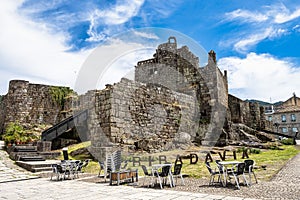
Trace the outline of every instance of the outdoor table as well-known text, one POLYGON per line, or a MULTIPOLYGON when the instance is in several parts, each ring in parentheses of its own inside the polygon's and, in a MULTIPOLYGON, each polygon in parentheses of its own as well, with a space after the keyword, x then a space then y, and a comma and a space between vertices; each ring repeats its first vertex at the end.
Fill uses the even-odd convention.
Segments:
MULTIPOLYGON (((173 187, 174 183, 174 182, 171 169, 172 169, 172 164, 170 163, 166 163, 162 164, 155 164, 151 166, 153 168, 151 169, 153 178, 155 178, 155 173, 160 180, 159 170, 160 171, 163 167, 167 166, 171 166, 170 167, 168 175, 169 176, 171 181, 170 182, 170 187, 173 187)), ((162 189, 162 186, 161 187, 162 189)))
POLYGON ((238 164, 240 163, 244 163, 240 161, 220 161, 219 164, 223 166, 224 166, 225 170, 222 171, 224 171, 223 174, 225 183, 224 187, 225 187, 227 183, 228 171, 228 167, 232 168, 233 166, 238 164))

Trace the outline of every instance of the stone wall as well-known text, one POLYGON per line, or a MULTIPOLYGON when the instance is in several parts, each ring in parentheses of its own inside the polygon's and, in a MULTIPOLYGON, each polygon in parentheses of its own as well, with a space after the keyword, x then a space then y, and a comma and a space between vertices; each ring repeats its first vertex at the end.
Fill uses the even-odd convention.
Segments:
MULTIPOLYGON (((174 91, 193 96, 196 98, 199 110, 199 126, 207 127, 209 125, 206 139, 215 141, 221 133, 226 119, 228 104, 228 85, 226 71, 223 75, 217 66, 215 51, 210 51, 209 53, 207 66, 199 67, 199 58, 189 51, 187 45, 177 49, 176 38, 170 37, 167 43, 159 45, 153 58, 138 62, 135 71, 135 80, 139 82, 148 83, 152 83, 158 85, 162 85, 174 91)), ((197 132, 200 140, 203 139, 203 134, 197 132)))
POLYGON ((109 143, 110 142, 127 146, 132 149, 140 149, 151 152, 161 150, 174 149, 181 141, 176 140, 180 137, 189 137, 189 142, 184 142, 186 146, 195 139, 198 126, 195 116, 199 112, 194 100, 191 96, 174 92, 162 86, 159 91, 156 86, 149 84, 145 84, 131 81, 127 79, 123 78, 119 83, 108 86, 103 90, 95 93, 95 114, 90 119, 89 128, 91 132, 92 142, 98 143, 91 145, 97 147, 105 146, 110 144, 103 144, 103 140, 109 143))
POLYGON ((119 83, 112 85, 107 85, 106 89, 100 91, 94 92, 95 98, 95 107, 91 111, 91 115, 89 127, 94 148, 102 148, 106 143, 121 144, 126 145, 130 148, 135 149, 142 149, 147 151, 164 150, 171 148, 175 148, 176 144, 184 142, 186 145, 195 140, 199 144, 204 140, 216 143, 222 133, 223 126, 226 124, 228 105, 228 86, 226 73, 223 75, 217 66, 215 52, 209 51, 209 58, 207 66, 199 68, 199 59, 189 51, 188 47, 177 48, 176 38, 170 37, 168 42, 163 44, 159 45, 153 58, 138 62, 135 71, 135 82, 123 78, 119 83))
POLYGON ((34 125, 51 125, 55 124, 59 122, 66 117, 70 115, 70 112, 62 112, 62 107, 59 103, 55 101, 50 93, 50 88, 52 86, 37 84, 32 84, 27 81, 21 80, 12 80, 9 84, 8 92, 3 98, 1 102, 0 117, 0 130, 2 134, 5 130, 6 126, 11 122, 18 122, 22 125, 26 127, 30 127, 34 125))
POLYGON ((266 122, 264 114, 264 108, 260 107, 258 103, 247 102, 240 99, 232 95, 228 96, 229 103, 229 107, 230 113, 229 111, 231 122, 234 123, 239 123, 247 125, 247 126, 256 130, 264 130, 270 125, 266 122))
POLYGON ((208 63, 205 67, 199 68, 205 84, 208 89, 203 92, 201 89, 201 94, 203 97, 201 101, 201 113, 209 113, 208 118, 209 116, 209 125, 205 136, 202 140, 201 143, 205 145, 213 146, 217 144, 222 138, 223 130, 224 126, 227 126, 228 98, 228 87, 226 70, 223 75, 217 66, 216 57, 215 52, 211 50, 208 54, 209 54, 208 59, 208 63))

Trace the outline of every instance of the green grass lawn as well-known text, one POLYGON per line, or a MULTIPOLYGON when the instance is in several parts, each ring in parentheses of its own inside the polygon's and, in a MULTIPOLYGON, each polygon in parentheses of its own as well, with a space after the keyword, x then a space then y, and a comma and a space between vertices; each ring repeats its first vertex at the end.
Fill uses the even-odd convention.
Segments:
MULTIPOLYGON (((249 159, 253 159, 256 163, 256 167, 255 171, 258 179, 262 181, 267 181, 271 178, 284 166, 286 162, 300 152, 300 150, 295 148, 295 146, 291 145, 284 145, 279 147, 284 150, 260 150, 260 153, 257 154, 253 153, 249 154, 249 159), (266 166, 265 170, 260 166, 266 166)), ((166 152, 153 154, 141 153, 133 155, 123 155, 123 159, 127 159, 130 161, 132 161, 132 156, 137 156, 141 157, 141 164, 148 166, 149 164, 149 156, 152 156, 153 159, 152 164, 159 163, 158 158, 159 155, 164 155, 167 157, 167 161, 174 163, 177 155, 181 155, 185 156, 191 153, 196 153, 199 158, 198 162, 195 164, 190 164, 189 159, 183 159, 183 164, 182 173, 194 178, 200 178, 209 177, 209 173, 205 166, 204 161, 204 154, 198 153, 204 149, 200 148, 195 148, 184 151, 185 150, 177 150, 166 152)), ((74 157, 70 156, 71 152, 77 149, 90 146, 90 142, 86 142, 74 145, 68 147, 69 157, 71 159, 75 159, 79 160, 90 159, 87 155, 79 155, 74 157)), ((89 173, 98 174, 99 170, 99 166, 97 161, 91 161, 84 171, 89 173)), ((129 162, 128 168, 139 169, 139 175, 143 175, 141 167, 133 166, 132 162, 129 162)), ((237 160, 243 161, 242 157, 242 153, 237 153, 237 160)), ((213 160, 219 159, 218 154, 213 154, 213 160)), ((211 167, 217 167, 213 162, 211 167)), ((61 159, 64 157, 62 155, 57 159, 61 159)), ((231 159, 225 159, 228 160, 232 160, 233 157, 227 157, 231 159)))
MULTIPOLYGON (((299 153, 300 151, 291 145, 285 145, 280 147, 284 150, 263 150, 258 154, 249 154, 249 159, 253 159, 255 161, 255 165, 257 169, 255 169, 256 174, 259 180, 267 181, 271 178, 284 166, 287 161, 299 153), (266 166, 265 170, 260 166, 266 166)), ((208 169, 207 170, 203 160, 199 162, 195 165, 190 165, 186 159, 183 166, 182 172, 196 178, 209 177, 208 169)), ((237 160, 243 161, 242 157, 242 153, 237 153, 237 160)), ((211 165, 215 167, 217 165, 211 165)), ((232 160, 231 158, 227 160, 232 160)), ((215 157, 219 159, 221 158, 215 157)))

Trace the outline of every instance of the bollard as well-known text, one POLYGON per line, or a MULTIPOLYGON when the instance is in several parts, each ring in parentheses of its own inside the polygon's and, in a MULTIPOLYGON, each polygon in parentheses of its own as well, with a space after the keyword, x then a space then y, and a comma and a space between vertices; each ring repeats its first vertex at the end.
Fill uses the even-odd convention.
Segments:
POLYGON ((68 157, 68 149, 69 148, 65 147, 61 150, 63 151, 63 156, 64 160, 69 160, 68 157))

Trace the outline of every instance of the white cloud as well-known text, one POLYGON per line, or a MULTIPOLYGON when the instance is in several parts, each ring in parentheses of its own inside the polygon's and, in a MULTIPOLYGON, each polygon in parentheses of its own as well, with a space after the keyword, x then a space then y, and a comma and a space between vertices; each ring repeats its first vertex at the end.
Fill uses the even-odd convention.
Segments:
POLYGON ((269 37, 273 30, 272 28, 269 28, 264 31, 265 32, 259 33, 253 33, 253 34, 248 36, 247 38, 243 39, 242 39, 234 44, 234 49, 239 52, 243 53, 247 51, 249 48, 249 47, 253 46, 257 44, 261 41, 269 37))
POLYGON ((141 37, 149 39, 155 39, 156 40, 160 38, 156 35, 151 33, 150 33, 135 31, 134 30, 134 34, 141 37))
POLYGON ((106 24, 111 25, 117 24, 121 24, 126 22, 132 17, 137 15, 140 9, 144 2, 144 0, 135 0, 131 1, 123 0, 117 2, 116 6, 109 10, 104 11, 103 14, 103 18, 106 24))
POLYGON ((113 6, 103 10, 97 9, 96 9, 90 14, 89 18, 90 24, 89 29, 87 32, 90 37, 86 40, 89 41, 99 41, 104 39, 106 34, 107 36, 111 30, 112 29, 116 28, 117 26, 121 26, 133 17, 137 15, 138 14, 140 9, 144 2, 144 0, 140 0, 128 1, 121 0, 123 1, 117 1, 116 5, 113 6), (99 26, 103 26, 104 25, 107 27, 100 33, 98 33, 97 29, 99 26))
POLYGON ((241 53, 248 53, 249 49, 264 40, 272 40, 277 38, 281 38, 282 36, 290 34, 292 30, 297 30, 297 26, 292 27, 291 24, 286 23, 294 20, 300 16, 300 8, 298 8, 293 12, 289 9, 283 4, 276 4, 266 7, 258 8, 261 10, 254 10, 252 11, 248 10, 238 9, 228 13, 225 13, 226 21, 238 21, 242 23, 243 27, 247 26, 247 28, 242 28, 239 33, 238 31, 235 37, 221 42, 220 43, 221 46, 229 46, 233 45, 235 50, 241 53))
POLYGON ((248 35, 245 39, 242 39, 237 42, 235 42, 234 47, 235 50, 241 53, 247 53, 248 49, 256 45, 260 42, 266 39, 275 39, 281 37, 281 36, 289 34, 289 33, 286 29, 278 28, 279 29, 273 28, 266 28, 264 31, 264 32, 253 33, 252 35, 248 35))
POLYGON ((253 12, 246 10, 237 9, 237 10, 227 13, 225 13, 226 19, 231 21, 235 19, 242 19, 243 21, 250 22, 262 22, 268 20, 268 16, 267 15, 256 12, 253 12))
POLYGON ((104 72, 101 77, 98 81, 98 86, 96 87, 102 89, 107 84, 111 84, 119 82, 122 77, 129 78, 127 79, 134 80, 134 75, 135 67, 138 61, 140 61, 148 59, 152 57, 153 53, 156 50, 153 48, 137 48, 136 50, 130 51, 123 55, 119 57, 111 63, 104 72))
POLYGON ((55 34, 50 34, 45 27, 45 24, 35 23, 18 14, 17 9, 22 2, 23 1, 1 1, 0 6, 0 25, 2 29, 0 33, 0 58, 1 56, 0 70, 12 75, 1 80, 1 84, 0 93, 4 94, 7 90, 5 82, 8 82, 10 78, 24 79, 33 82, 40 81, 51 84, 73 86, 76 77, 76 73, 79 69, 84 60, 89 52, 69 53, 65 51, 69 48, 63 45, 67 36, 59 33, 55 34))
POLYGON ((293 12, 289 9, 283 4, 274 4, 274 5, 262 7, 261 11, 253 10, 252 11, 248 10, 238 9, 231 12, 225 13, 225 16, 227 20, 231 21, 236 20, 240 20, 247 23, 256 22, 269 22, 279 24, 285 23, 293 20, 299 17, 300 17, 300 8, 296 8, 293 12))
POLYGON ((270 39, 275 38, 281 37, 281 36, 289 34, 289 31, 287 29, 279 28, 277 29, 276 29, 271 32, 269 37, 270 39))
POLYGON ((292 28, 294 31, 300 32, 300 25, 298 24, 296 25, 292 28))
POLYGON ((178 9, 183 2, 187 2, 182 0, 171 1, 153 0, 147 2, 149 5, 149 9, 148 7, 146 15, 152 15, 152 17, 157 18, 157 16, 162 17, 169 17, 174 11, 178 9))
POLYGON ((109 39, 107 44, 101 45, 94 50, 89 56, 84 63, 79 71, 75 86, 76 91, 81 94, 86 92, 89 90, 97 88, 98 89, 103 89, 106 84, 111 84, 119 82, 122 77, 133 79, 133 74, 137 61, 151 58, 156 48, 150 46, 152 45, 146 42, 142 44, 140 43, 135 43, 121 40, 117 38, 112 38, 114 39, 109 39))
POLYGON ((298 8, 293 12, 292 12, 285 7, 286 6, 281 6, 281 10, 280 8, 279 13, 277 9, 274 10, 277 11, 277 12, 274 17, 274 22, 280 24, 288 22, 293 20, 299 17, 300 17, 300 8, 298 8))
POLYGON ((300 94, 300 84, 299 80, 300 74, 300 68, 296 68, 291 62, 277 59, 268 54, 264 54, 248 53, 246 58, 230 57, 220 59, 218 62, 220 69, 228 71, 228 76, 230 93, 242 99, 257 99, 270 102, 270 97, 273 102, 288 99, 293 93, 300 94))

